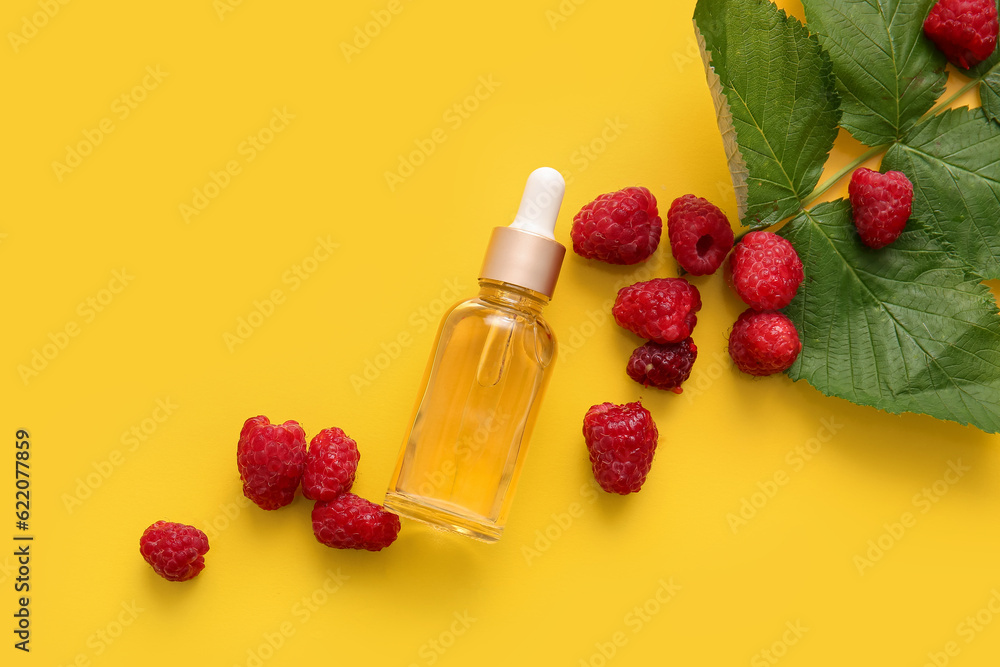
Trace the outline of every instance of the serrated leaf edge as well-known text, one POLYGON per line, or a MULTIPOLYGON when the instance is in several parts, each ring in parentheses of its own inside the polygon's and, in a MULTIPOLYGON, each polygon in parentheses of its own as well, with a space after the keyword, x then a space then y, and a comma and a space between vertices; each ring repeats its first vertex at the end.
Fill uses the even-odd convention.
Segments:
POLYGON ((722 137, 729 170, 736 196, 739 220, 744 220, 748 206, 748 189, 749 170, 746 162, 738 146, 736 129, 733 121, 731 109, 720 78, 712 65, 712 56, 707 47, 707 43, 695 19, 694 28, 716 114, 717 123, 722 137))

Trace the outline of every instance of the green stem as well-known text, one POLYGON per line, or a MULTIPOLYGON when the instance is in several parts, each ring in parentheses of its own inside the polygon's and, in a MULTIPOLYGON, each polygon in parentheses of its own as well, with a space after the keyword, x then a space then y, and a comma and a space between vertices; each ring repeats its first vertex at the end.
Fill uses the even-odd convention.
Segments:
POLYGON ((810 199, 802 205, 804 209, 812 204, 845 177, 850 174, 861 165, 873 157, 886 150, 887 145, 879 145, 871 148, 852 162, 836 173, 814 191, 810 199))
POLYGON ((976 78, 971 80, 955 93, 937 104, 930 110, 926 113, 924 117, 933 116, 947 109, 958 99, 967 93, 982 81, 982 78, 976 78))

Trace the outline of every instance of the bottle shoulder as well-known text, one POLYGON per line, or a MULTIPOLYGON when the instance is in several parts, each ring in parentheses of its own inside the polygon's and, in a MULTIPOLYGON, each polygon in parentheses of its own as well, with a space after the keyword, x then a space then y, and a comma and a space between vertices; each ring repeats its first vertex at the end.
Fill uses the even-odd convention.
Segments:
POLYGON ((457 336, 464 340, 486 340, 489 331, 507 331, 516 338, 529 356, 535 359, 542 368, 548 367, 555 358, 557 351, 557 343, 555 335, 549 323, 538 313, 501 305, 475 297, 456 304, 442 321, 440 343, 448 346, 457 336))

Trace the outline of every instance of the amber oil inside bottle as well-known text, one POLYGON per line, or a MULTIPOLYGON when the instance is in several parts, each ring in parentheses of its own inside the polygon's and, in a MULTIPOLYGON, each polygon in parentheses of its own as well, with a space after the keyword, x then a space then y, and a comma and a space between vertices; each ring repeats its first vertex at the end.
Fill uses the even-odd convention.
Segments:
POLYGON ((540 313, 549 300, 545 295, 512 284, 483 279, 478 297, 459 303, 443 318, 409 429, 386 497, 385 506, 401 515, 488 542, 497 541, 502 533, 525 456, 528 443, 556 353, 556 340, 540 313))

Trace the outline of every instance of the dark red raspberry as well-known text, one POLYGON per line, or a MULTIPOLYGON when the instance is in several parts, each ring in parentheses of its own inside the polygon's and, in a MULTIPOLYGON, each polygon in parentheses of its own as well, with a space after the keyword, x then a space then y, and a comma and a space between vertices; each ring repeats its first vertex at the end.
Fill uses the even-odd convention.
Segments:
POLYGON ((398 516, 367 500, 349 492, 342 494, 330 501, 318 501, 312 511, 312 520, 314 533, 318 541, 328 546, 343 549, 365 549, 371 551, 378 551, 392 544, 395 540, 400 529, 400 521, 398 516))
POLYGON ((990 57, 996 48, 999 26, 996 0, 940 0, 931 10, 924 24, 924 32, 946 56, 952 64, 965 69, 971 68, 990 57))
POLYGON ((604 491, 625 495, 640 490, 650 469, 658 440, 658 431, 650 413, 638 402, 616 405, 609 402, 593 406, 589 409, 584 418, 583 431, 595 478, 604 491))
POLYGON ((139 541, 141 555, 157 574, 170 581, 186 581, 198 575, 205 568, 204 555, 209 549, 208 538, 203 532, 193 526, 160 520, 150 525, 143 533, 139 541))
POLYGON ((349 491, 354 483, 360 456, 356 443, 339 428, 328 428, 319 432, 310 442, 302 482, 303 493, 306 498, 313 500, 332 500, 342 493, 349 491))
POLYGON ((804 278, 802 262, 791 243, 773 232, 749 232, 739 243, 731 255, 727 277, 734 290, 746 304, 757 310, 770 310, 783 308, 791 302, 804 278))
POLYGON ((630 187, 611 193, 603 194, 583 207, 575 217, 571 232, 574 251, 584 258, 595 259, 613 264, 629 265, 644 261, 656 250, 661 237, 662 221, 658 214, 656 199, 646 187, 630 187))
POLYGON ((662 344, 679 342, 689 337, 697 322, 696 312, 700 310, 702 305, 698 289, 683 278, 663 278, 634 284, 620 289, 611 312, 619 325, 643 338, 662 344))
POLYGON ((692 339, 688 338, 680 342, 662 345, 654 342, 648 342, 634 350, 627 365, 627 374, 634 380, 647 387, 651 386, 659 389, 670 390, 678 394, 682 392, 681 385, 688 379, 697 356, 697 348, 692 339))
POLYGON ((781 313, 772 311, 758 312, 748 308, 739 317, 734 325, 729 341, 729 353, 735 364, 742 372, 757 376, 764 376, 785 371, 790 368, 800 354, 802 347, 796 327, 788 317, 781 313))
POLYGON ((849 186, 849 195, 852 206, 854 223, 863 242, 872 249, 879 249, 893 243, 902 232, 912 212, 913 186, 904 173, 897 171, 889 171, 884 174, 861 167, 853 173, 849 186))
POLYGON ((273 510, 289 504, 293 498, 304 471, 306 456, 305 433, 298 423, 290 420, 280 425, 272 425, 265 415, 247 419, 242 430, 237 449, 237 463, 243 485, 244 495, 265 510, 273 510))
POLYGON ((728 219, 720 209, 705 199, 688 194, 676 199, 672 204, 667 215, 668 234, 672 253, 680 266, 689 273, 696 276, 712 274, 719 268, 732 248, 734 239, 734 235, 728 219))

